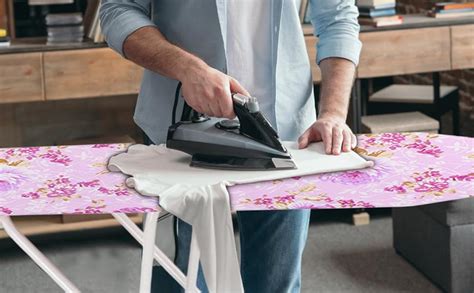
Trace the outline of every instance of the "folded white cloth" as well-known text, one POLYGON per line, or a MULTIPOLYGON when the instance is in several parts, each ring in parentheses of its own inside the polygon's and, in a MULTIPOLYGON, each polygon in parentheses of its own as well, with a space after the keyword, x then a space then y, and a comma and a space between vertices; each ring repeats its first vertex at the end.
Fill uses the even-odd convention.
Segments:
POLYGON ((120 171, 128 175, 133 176, 126 180, 127 185, 134 188, 141 194, 160 197, 160 206, 193 226, 201 254, 201 263, 208 288, 210 292, 243 292, 243 288, 234 238, 229 199, 226 186, 238 183, 247 183, 320 173, 366 168, 373 165, 371 161, 367 161, 353 152, 343 153, 338 156, 326 155, 322 143, 311 144, 307 149, 299 150, 296 143, 286 142, 286 146, 292 155, 298 168, 293 170, 251 171, 222 170, 195 168, 189 166, 190 156, 179 151, 168 149, 163 145, 156 146, 134 145, 130 146, 127 152, 111 157, 109 161, 109 170, 114 171, 120 171))

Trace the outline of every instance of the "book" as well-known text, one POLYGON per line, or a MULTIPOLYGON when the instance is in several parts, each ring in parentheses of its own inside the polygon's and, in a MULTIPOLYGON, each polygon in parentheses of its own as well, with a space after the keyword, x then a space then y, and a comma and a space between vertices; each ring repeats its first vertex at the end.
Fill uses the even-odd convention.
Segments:
POLYGON ((380 27, 387 26, 402 24, 403 22, 403 17, 400 15, 396 15, 392 16, 385 17, 369 18, 359 18, 359 24, 362 25, 368 25, 376 27, 380 27))
POLYGON ((75 43, 82 42, 84 35, 83 18, 81 13, 56 13, 54 14, 49 14, 46 16, 47 32, 47 44, 50 45, 54 44, 71 43, 75 43))
POLYGON ((71 4, 75 2, 72 0, 28 0, 28 5, 32 6, 39 5, 52 5, 67 4, 71 4))
POLYGON ((372 7, 384 4, 390 3, 394 3, 397 1, 393 0, 357 0, 357 6, 368 6, 372 7))
POLYGON ((390 9, 375 10, 363 11, 359 11, 359 15, 365 17, 372 17, 370 18, 385 16, 391 16, 396 14, 396 10, 392 8, 388 8, 390 9))
POLYGON ((4 37, 0 37, 0 47, 6 47, 10 46, 10 38, 7 36, 2 36, 4 37))
POLYGON ((458 17, 458 18, 474 16, 474 11, 469 12, 453 13, 438 13, 435 11, 430 11, 429 13, 428 11, 428 16, 436 18, 454 18, 458 17))
POLYGON ((446 14, 447 13, 461 13, 474 11, 474 8, 465 8, 463 9, 455 9, 441 10, 437 10, 436 8, 436 13, 446 14))
POLYGON ((356 6, 360 9, 358 10, 364 9, 362 10, 371 9, 380 9, 395 8, 396 6, 396 2, 393 2, 389 3, 381 4, 373 6, 358 5, 356 6))
POLYGON ((82 14, 80 13, 56 13, 52 14, 50 13, 45 18, 47 27, 48 26, 55 26, 68 25, 72 25, 76 24, 77 25, 82 24, 83 20, 82 14))
POLYGON ((459 9, 464 9, 469 8, 474 9, 474 2, 465 3, 447 2, 439 2, 441 3, 436 3, 435 6, 436 9, 444 10, 459 9))

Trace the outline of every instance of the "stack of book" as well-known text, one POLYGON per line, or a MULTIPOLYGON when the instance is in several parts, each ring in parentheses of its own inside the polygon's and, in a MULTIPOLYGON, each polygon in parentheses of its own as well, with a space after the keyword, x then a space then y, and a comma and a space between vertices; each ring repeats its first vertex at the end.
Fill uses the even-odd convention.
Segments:
POLYGON ((403 17, 396 14, 396 0, 358 0, 357 4, 359 11, 359 23, 362 25, 369 25, 377 27, 393 25, 400 24, 403 22, 403 17))
POLYGON ((440 3, 436 3, 432 9, 432 10, 428 12, 429 16, 437 18, 442 18, 463 17, 474 16, 474 2, 461 3, 451 2, 442 2, 440 3))
POLYGON ((49 14, 46 16, 47 34, 47 44, 51 44, 72 43, 82 42, 84 34, 83 18, 81 13, 58 13, 56 14, 49 14))

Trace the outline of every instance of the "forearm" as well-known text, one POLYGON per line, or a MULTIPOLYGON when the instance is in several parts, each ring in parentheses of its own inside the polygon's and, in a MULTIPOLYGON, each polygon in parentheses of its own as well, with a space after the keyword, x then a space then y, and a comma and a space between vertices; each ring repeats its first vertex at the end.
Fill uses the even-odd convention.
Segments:
POLYGON ((320 97, 319 110, 319 118, 330 117, 336 118, 345 121, 347 116, 351 90, 355 74, 355 67, 354 63, 346 59, 340 58, 326 58, 319 63, 322 76, 320 97))
POLYGON ((139 29, 128 36, 123 45, 123 50, 126 58, 143 67, 152 71, 171 78, 182 81, 185 75, 189 74, 193 71, 207 67, 204 61, 188 52, 170 43, 156 27, 148 26, 139 29))

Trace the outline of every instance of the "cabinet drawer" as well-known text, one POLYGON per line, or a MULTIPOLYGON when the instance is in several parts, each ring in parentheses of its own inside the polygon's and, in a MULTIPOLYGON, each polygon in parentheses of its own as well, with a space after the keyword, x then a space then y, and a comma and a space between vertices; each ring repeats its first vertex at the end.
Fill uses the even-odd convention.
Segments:
POLYGON ((452 50, 452 69, 461 69, 474 68, 474 25, 462 25, 458 26, 451 26, 452 50))
POLYGON ((361 78, 428 72, 449 70, 451 66, 450 57, 450 36, 449 27, 438 27, 436 28, 427 28, 361 33, 360 38, 363 44, 357 76, 361 78))
POLYGON ((139 85, 143 72, 141 68, 131 62, 126 60, 109 48, 102 48, 100 49, 91 49, 48 52, 44 53, 44 65, 45 87, 46 99, 51 100, 94 97, 120 95, 138 93, 139 85))
POLYGON ((316 50, 317 38, 313 36, 305 36, 305 41, 310 61, 311 67, 312 72, 313 82, 318 83, 321 81, 321 74, 319 66, 316 63, 316 50))
POLYGON ((41 71, 41 53, 22 53, 20 54, 8 54, 0 55, 0 103, 24 102, 33 101, 38 101, 43 100, 42 74, 41 71))

